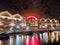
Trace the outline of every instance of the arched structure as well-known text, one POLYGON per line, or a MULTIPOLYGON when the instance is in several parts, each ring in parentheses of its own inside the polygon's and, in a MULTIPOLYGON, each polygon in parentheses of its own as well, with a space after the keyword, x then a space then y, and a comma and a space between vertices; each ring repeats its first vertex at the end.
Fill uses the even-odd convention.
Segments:
POLYGON ((4 18, 11 19, 12 19, 12 14, 7 11, 2 11, 4 12, 0 12, 0 18, 6 19, 4 18))
POLYGON ((28 15, 27 20, 32 19, 39 20, 34 16, 29 16, 28 15))
POLYGON ((39 21, 39 28, 46 28, 45 21, 46 23, 46 19, 45 18, 41 18, 39 21))
POLYGON ((41 23, 43 21, 44 22, 47 20, 45 18, 41 18, 40 21, 41 23))
POLYGON ((51 20, 52 19, 48 18, 46 20, 47 29, 48 27, 50 30, 51 26, 51 20))
POLYGON ((4 25, 4 27, 9 27, 10 21, 11 23, 12 15, 12 14, 7 11, 2 11, 4 12, 0 12, 0 20, 4 25))
POLYGON ((38 22, 37 21, 38 19, 34 16, 28 16, 27 19, 27 23, 31 26, 36 27, 34 26, 38 26, 38 22))
POLYGON ((51 23, 56 23, 57 21, 53 18, 52 20, 51 18, 51 23))
POLYGON ((50 18, 47 18, 46 21, 48 23, 52 22, 51 21, 50 18))
POLYGON ((20 22, 23 18, 20 14, 16 13, 18 14, 14 14, 13 19, 15 20, 19 20, 20 22))

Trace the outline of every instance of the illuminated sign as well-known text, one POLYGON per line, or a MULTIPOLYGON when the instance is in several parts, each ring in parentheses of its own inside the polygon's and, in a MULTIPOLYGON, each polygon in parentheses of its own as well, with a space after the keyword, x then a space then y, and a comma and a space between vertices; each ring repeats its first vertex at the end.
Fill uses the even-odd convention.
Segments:
POLYGON ((37 19, 35 16, 29 16, 28 15, 27 20, 32 19, 38 20, 37 19))

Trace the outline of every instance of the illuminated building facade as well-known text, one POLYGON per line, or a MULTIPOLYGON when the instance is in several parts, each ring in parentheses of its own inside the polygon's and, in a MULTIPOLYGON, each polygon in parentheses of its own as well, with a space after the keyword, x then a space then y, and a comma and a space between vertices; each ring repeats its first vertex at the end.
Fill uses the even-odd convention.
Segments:
POLYGON ((56 28, 55 27, 60 25, 59 22, 59 20, 57 20, 53 18, 54 19, 46 18, 47 19, 43 18, 38 19, 34 16, 23 17, 19 14, 15 14, 13 15, 11 14, 7 11, 2 11, 4 12, 0 12, 0 27, 4 27, 5 28, 9 27, 14 26, 17 24, 21 25, 23 29, 24 26, 26 28, 27 24, 28 25, 31 27, 36 27, 42 29, 40 28, 48 29, 46 28, 52 29, 56 28))
MULTIPOLYGON (((10 14, 8 11, 3 11, 3 12, 0 12, 0 30, 9 30, 9 29, 11 30, 12 29, 12 26, 14 30, 19 29, 19 30, 26 30, 26 31, 29 31, 29 30, 38 30, 39 29, 39 30, 46 30, 49 31, 49 30, 55 30, 55 29, 58 30, 60 25, 59 20, 57 20, 53 18, 53 19, 50 19, 50 18, 40 18, 40 19, 36 18, 35 16, 22 17, 20 14, 14 14, 14 15, 10 14)), ((58 37, 60 34, 58 34, 59 32, 56 31, 52 32, 52 33, 44 32, 44 33, 38 35, 40 36, 40 40, 43 41, 44 38, 44 41, 48 42, 49 40, 48 38, 51 37, 50 39, 52 43, 54 39, 54 36, 56 36, 57 38, 56 39, 57 42, 59 38, 58 37), (52 35, 51 34, 52 34, 52 35), (52 37, 51 36, 52 36, 52 37), (52 38, 52 39, 51 39, 52 38)))

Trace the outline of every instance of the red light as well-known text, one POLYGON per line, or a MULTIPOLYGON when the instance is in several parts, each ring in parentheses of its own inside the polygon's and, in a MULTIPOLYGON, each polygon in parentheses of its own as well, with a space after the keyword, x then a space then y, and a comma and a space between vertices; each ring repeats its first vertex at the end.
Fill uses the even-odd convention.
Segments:
POLYGON ((32 19, 38 20, 37 19, 35 16, 29 16, 28 15, 27 20, 32 19))
POLYGON ((26 45, 40 45, 38 38, 35 36, 33 37, 29 37, 29 40, 28 40, 26 45))

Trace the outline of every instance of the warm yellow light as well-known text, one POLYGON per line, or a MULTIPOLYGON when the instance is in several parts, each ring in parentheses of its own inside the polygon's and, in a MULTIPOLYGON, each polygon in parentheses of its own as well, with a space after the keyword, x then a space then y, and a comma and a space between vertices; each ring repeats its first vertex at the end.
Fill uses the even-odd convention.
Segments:
POLYGON ((21 19, 17 19, 20 21, 21 21, 21 19))
POLYGON ((8 25, 11 26, 15 26, 14 22, 12 22, 8 25))
POLYGON ((7 19, 13 19, 11 17, 7 17, 7 19))
POLYGON ((41 42, 43 39, 42 38, 42 34, 40 34, 40 38, 41 42))
POLYGON ((0 20, 0 26, 4 25, 3 22, 2 24, 0 20))
POLYGON ((0 45, 3 45, 2 41, 0 39, 0 45))
POLYGON ((51 37, 52 36, 51 41, 53 44, 54 38, 53 40, 54 35, 54 32, 52 32, 52 33, 51 37))
POLYGON ((46 33, 46 43, 48 43, 48 33, 46 33))
POLYGON ((52 23, 52 20, 49 21, 52 23))
POLYGON ((58 42, 59 41, 58 32, 56 32, 56 42, 58 42))
POLYGON ((1 18, 5 19, 6 17, 5 16, 1 16, 1 18))
POLYGON ((57 20, 55 20, 55 23, 57 23, 57 20))

